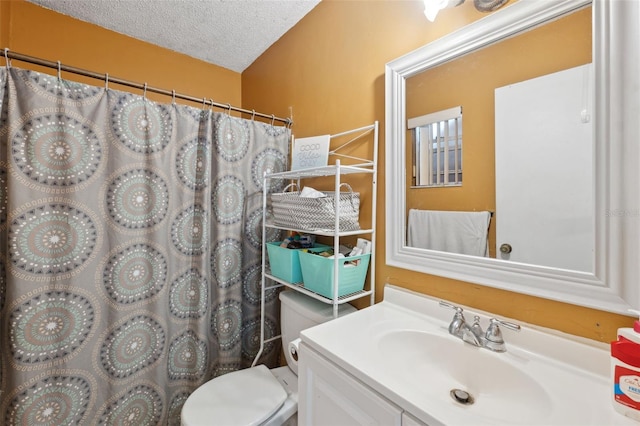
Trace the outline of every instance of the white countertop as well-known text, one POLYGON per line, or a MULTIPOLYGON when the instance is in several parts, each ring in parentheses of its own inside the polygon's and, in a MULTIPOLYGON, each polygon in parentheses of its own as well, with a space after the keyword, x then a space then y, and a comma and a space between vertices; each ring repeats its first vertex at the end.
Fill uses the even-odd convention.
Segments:
MULTIPOLYGON (((485 349, 473 347, 448 334, 448 327, 454 312, 439 306, 436 299, 387 284, 383 302, 301 332, 301 341, 364 383, 429 426, 440 425, 538 424, 551 425, 638 425, 634 421, 614 411, 612 404, 609 348, 605 344, 523 324, 520 333, 502 328, 508 352, 496 353, 485 349), (448 389, 434 389, 433 379, 412 364, 408 349, 397 350, 383 342, 393 341, 384 337, 399 332, 436 334, 438 339, 453 339, 447 346, 459 344, 462 351, 477 351, 478 369, 487 361, 505 363, 542 383, 547 396, 530 402, 532 409, 539 406, 545 409, 527 412, 527 405, 513 407, 520 415, 505 422, 497 421, 495 417, 483 415, 479 398, 475 405, 464 406, 452 400, 448 394, 448 389)), ((482 324, 485 329, 491 315, 465 308, 464 313, 467 321, 471 321, 474 315, 480 315, 482 324)))

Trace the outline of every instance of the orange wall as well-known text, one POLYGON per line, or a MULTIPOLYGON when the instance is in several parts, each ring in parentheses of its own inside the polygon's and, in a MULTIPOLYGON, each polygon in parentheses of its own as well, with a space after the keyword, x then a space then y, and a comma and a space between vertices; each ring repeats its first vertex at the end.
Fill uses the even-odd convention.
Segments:
MULTIPOLYGON (((21 0, 0 0, 0 48, 8 47, 12 51, 52 61, 60 61, 64 64, 132 81, 167 90, 200 98, 213 99, 217 102, 241 106, 241 74, 162 48, 66 16, 21 0)), ((13 60, 13 66, 55 74, 55 70, 39 67, 13 60)), ((105 84, 99 80, 85 78, 75 75, 66 75, 63 71, 63 77, 98 86, 105 84)), ((148 93, 150 99, 167 103, 171 102, 170 97, 148 93)), ((113 84, 109 88, 132 91, 113 84)))
MULTIPOLYGON (((630 324, 629 318, 603 312, 389 267, 384 263, 384 65, 393 59, 483 16, 474 10, 470 0, 459 8, 442 11, 433 25, 422 14, 421 1, 344 1, 324 0, 241 75, 237 73, 79 21, 20 0, 0 0, 0 47, 8 47, 13 51, 96 71, 197 97, 203 97, 285 117, 293 114, 294 132, 298 137, 339 132, 378 120, 381 124, 380 159, 378 182, 378 252, 376 281, 379 296, 385 282, 482 309, 501 315, 603 341, 613 340, 616 327, 630 324)), ((148 94, 151 99, 169 102, 166 96, 148 94)), ((33 66, 14 61, 14 66, 37 69, 33 66)), ((101 85, 99 81, 87 80, 90 84, 101 85)))
POLYGON ((428 23, 422 12, 421 1, 356 1, 324 0, 247 69, 242 75, 242 105, 286 116, 293 114, 295 136, 301 137, 338 132, 368 124, 376 120, 381 122, 378 183, 376 284, 379 300, 385 282, 515 319, 606 342, 614 339, 616 328, 631 325, 631 318, 600 311, 391 267, 385 264, 385 247, 384 224, 385 217, 384 158, 384 72, 386 63, 485 15, 475 11, 470 0, 458 8, 441 11, 435 23, 428 23))

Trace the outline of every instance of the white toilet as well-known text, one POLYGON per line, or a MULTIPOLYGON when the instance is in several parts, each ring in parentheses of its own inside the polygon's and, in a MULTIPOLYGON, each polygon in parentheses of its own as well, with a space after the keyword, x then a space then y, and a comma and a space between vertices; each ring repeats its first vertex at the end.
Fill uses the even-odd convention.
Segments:
MULTIPOLYGON (((298 396, 297 361, 293 360, 288 348, 289 343, 298 338, 300 331, 333 319, 333 307, 296 291, 284 291, 280 293, 281 313, 282 343, 288 366, 276 368, 271 370, 262 365, 226 374, 213 379, 202 385, 189 396, 181 411, 181 426, 254 426, 258 425, 267 426, 296 425, 298 396)), ((339 310, 340 316, 357 310, 348 304, 342 304, 339 310)))

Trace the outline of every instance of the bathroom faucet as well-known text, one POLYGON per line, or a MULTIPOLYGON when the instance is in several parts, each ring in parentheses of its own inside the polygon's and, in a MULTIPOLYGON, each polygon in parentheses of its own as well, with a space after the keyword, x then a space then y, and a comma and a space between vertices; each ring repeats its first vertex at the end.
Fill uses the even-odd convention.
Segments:
POLYGON ((471 327, 466 326, 463 330, 462 340, 475 346, 483 346, 483 331, 479 321, 480 321, 480 316, 474 316, 474 321, 471 327))
POLYGON ((450 334, 461 339, 465 342, 478 347, 483 347, 495 352, 506 352, 506 345, 499 326, 502 325, 508 328, 516 331, 520 331, 520 325, 495 318, 491 318, 489 327, 483 332, 480 322, 480 317, 475 314, 473 324, 470 326, 466 321, 463 314, 463 309, 459 307, 443 301, 439 301, 440 306, 450 308, 456 311, 448 329, 450 334))

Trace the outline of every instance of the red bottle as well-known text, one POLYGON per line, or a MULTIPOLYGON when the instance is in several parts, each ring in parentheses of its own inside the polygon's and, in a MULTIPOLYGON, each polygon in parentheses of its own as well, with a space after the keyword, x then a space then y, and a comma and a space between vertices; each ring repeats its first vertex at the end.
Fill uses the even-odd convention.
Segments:
MULTIPOLYGON (((640 321, 636 320, 633 328, 622 328, 618 329, 618 340, 611 343, 611 347, 613 388, 613 403, 615 410, 633 419, 640 421, 640 321)), ((639 315, 640 312, 629 310, 639 315)))

